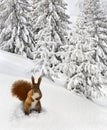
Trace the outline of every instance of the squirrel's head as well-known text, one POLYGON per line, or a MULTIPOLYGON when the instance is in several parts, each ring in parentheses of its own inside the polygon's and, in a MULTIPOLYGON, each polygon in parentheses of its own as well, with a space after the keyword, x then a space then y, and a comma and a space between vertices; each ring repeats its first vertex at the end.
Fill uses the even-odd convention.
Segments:
POLYGON ((42 79, 41 75, 38 79, 38 81, 39 82, 35 83, 35 80, 33 76, 31 77, 32 83, 32 89, 34 89, 34 92, 38 92, 37 91, 41 89, 39 87, 42 79))

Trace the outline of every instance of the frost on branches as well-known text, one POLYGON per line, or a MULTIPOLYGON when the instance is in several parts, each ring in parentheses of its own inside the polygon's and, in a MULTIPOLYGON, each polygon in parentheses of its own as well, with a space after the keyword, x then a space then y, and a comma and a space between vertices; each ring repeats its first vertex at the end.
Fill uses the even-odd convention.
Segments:
POLYGON ((31 58, 33 58, 32 51, 33 51, 34 43, 32 34, 30 28, 30 15, 29 15, 32 10, 32 7, 30 5, 29 0, 2 0, 1 4, 0 5, 0 49, 21 55, 31 58))
POLYGON ((37 66, 35 71, 40 69, 41 71, 42 69, 42 74, 47 75, 45 76, 51 77, 55 74, 54 71, 55 68, 59 62, 62 62, 59 56, 57 56, 57 54, 60 50, 61 46, 66 45, 67 43, 67 38, 66 38, 68 34, 67 32, 69 29, 68 24, 69 26, 69 16, 65 13, 66 7, 66 2, 65 4, 63 0, 36 0, 33 5, 34 5, 34 12, 35 16, 33 22, 34 20, 33 29, 34 33, 36 42, 37 42, 35 49, 35 63, 37 63, 37 66))
POLYGON ((95 57, 96 57, 97 53, 96 48, 95 39, 90 36, 89 29, 85 24, 86 24, 85 22, 86 18, 84 14, 83 14, 78 18, 77 22, 76 31, 73 35, 73 39, 75 43, 74 48, 73 50, 68 53, 69 55, 69 67, 68 69, 71 73, 70 72, 68 76, 67 87, 70 90, 76 91, 75 92, 80 94, 90 99, 101 96, 103 94, 101 91, 101 86, 99 80, 99 78, 104 69, 104 67, 101 62, 98 62, 95 57))

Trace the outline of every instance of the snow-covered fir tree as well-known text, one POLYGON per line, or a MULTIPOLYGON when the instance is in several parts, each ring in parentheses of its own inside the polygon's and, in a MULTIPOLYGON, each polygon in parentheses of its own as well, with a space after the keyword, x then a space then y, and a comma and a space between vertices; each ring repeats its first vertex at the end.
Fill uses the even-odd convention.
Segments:
MULTIPOLYGON (((106 17, 104 17, 103 13, 100 8, 100 5, 99 0, 84 0, 83 7, 81 14, 77 20, 76 31, 73 35, 73 42, 75 43, 74 48, 68 50, 68 56, 67 60, 65 60, 67 64, 66 69, 62 70, 65 71, 68 77, 67 86, 68 89, 73 90, 78 93, 85 96, 86 97, 91 99, 102 95, 101 88, 100 80, 100 76, 104 74, 106 67, 106 58, 107 60, 106 51, 107 43, 106 39, 107 37, 106 32, 107 28, 106 23, 106 17)), ((72 46, 71 44, 69 47, 72 46)))
POLYGON ((92 39, 94 39, 94 44, 96 47, 96 52, 95 57, 94 57, 97 62, 102 62, 104 66, 107 66, 107 23, 106 25, 107 21, 107 17, 104 14, 104 13, 101 8, 100 1, 101 0, 84 0, 82 12, 85 18, 84 22, 85 26, 86 29, 87 27, 87 32, 89 33, 92 39))
POLYGON ((34 42, 33 37, 31 31, 31 21, 30 12, 32 11, 32 7, 30 3, 32 1, 26 0, 2 0, 1 4, 0 5, 0 49, 21 55, 31 58, 33 58, 32 52, 34 48, 34 42))
POLYGON ((60 51, 61 47, 62 46, 67 44, 67 38, 69 27, 69 17, 66 13, 66 8, 67 4, 62 0, 35 0, 33 6, 34 4, 34 9, 33 30, 35 35, 35 39, 37 43, 35 49, 35 62, 37 65, 35 69, 37 70, 41 70, 42 74, 43 74, 51 78, 55 73, 54 72, 55 67, 61 62, 62 62, 61 58, 56 54, 60 51))

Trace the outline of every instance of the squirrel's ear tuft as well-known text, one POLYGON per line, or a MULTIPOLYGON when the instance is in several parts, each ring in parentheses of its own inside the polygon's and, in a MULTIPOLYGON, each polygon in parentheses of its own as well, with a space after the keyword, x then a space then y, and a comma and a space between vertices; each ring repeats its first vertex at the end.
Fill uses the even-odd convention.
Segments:
POLYGON ((40 85, 42 78, 42 77, 41 75, 38 79, 38 87, 40 85))
POLYGON ((32 82, 32 84, 35 84, 35 80, 33 75, 31 78, 32 82))

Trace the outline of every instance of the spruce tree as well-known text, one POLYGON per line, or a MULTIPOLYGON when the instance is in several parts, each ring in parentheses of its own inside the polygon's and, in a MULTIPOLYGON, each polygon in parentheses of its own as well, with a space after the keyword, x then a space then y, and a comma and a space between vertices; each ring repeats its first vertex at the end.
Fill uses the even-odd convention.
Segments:
POLYGON ((94 57, 97 62, 99 62, 103 63, 104 66, 107 66, 107 32, 106 34, 107 30, 107 19, 102 10, 101 9, 100 0, 84 0, 83 6, 83 10, 82 11, 85 18, 84 22, 85 24, 85 28, 86 28, 88 33, 89 33, 91 38, 94 39, 94 46, 96 46, 96 52, 95 57, 94 57))
POLYGON ((25 56, 29 58, 33 58, 32 52, 34 48, 34 43, 33 36, 31 32, 31 21, 30 12, 32 11, 32 7, 29 0, 3 0, 0 9, 0 49, 21 55, 25 56))
POLYGON ((69 17, 66 13, 66 8, 67 4, 62 0, 35 0, 34 5, 34 17, 33 24, 34 22, 33 30, 35 37, 36 44, 35 51, 35 63, 37 63, 36 70, 41 70, 43 74, 49 77, 50 78, 55 74, 54 71, 55 67, 61 62, 62 62, 61 58, 56 54, 60 51, 61 47, 62 46, 67 44, 67 38, 69 27, 69 17))
POLYGON ((80 15, 77 20, 76 30, 74 34, 73 35, 73 42, 75 43, 74 48, 72 51, 68 52, 69 61, 66 62, 68 66, 67 71, 71 73, 67 73, 68 79, 67 84, 67 88, 76 92, 88 98, 92 99, 94 98, 102 95, 101 89, 100 78, 101 75, 104 75, 104 73, 106 69, 106 58, 107 60, 106 51, 107 44, 106 37, 107 37, 106 32, 106 18, 100 8, 100 5, 99 0, 84 0, 83 7, 82 5, 83 8, 80 15))

